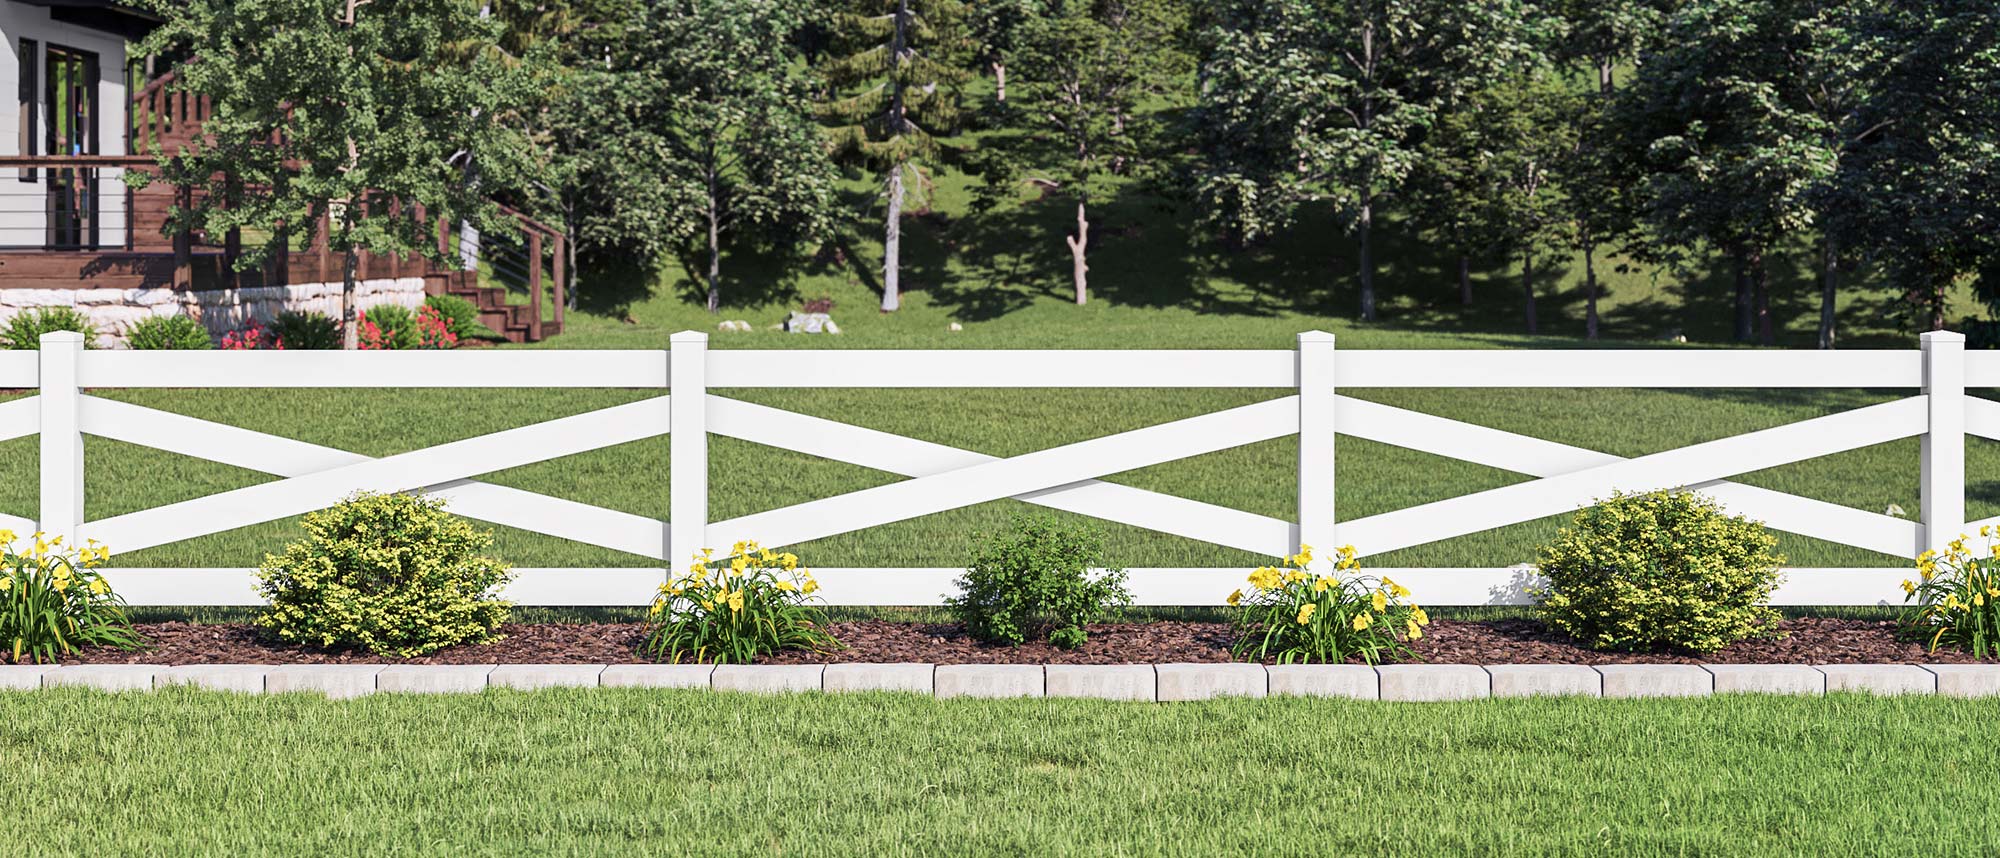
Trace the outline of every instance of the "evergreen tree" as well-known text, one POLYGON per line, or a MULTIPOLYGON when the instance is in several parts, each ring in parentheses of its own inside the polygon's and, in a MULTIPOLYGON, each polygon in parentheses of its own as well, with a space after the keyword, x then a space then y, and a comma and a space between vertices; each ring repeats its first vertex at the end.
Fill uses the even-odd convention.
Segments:
POLYGON ((962 32, 963 10, 955 0, 850 0, 850 6, 837 14, 831 56, 821 64, 837 95, 821 105, 838 155, 881 172, 886 206, 882 310, 887 313, 900 307, 900 242, 902 213, 908 189, 906 180, 914 175, 923 185, 925 167, 935 164, 945 150, 940 138, 950 134, 958 116, 959 86, 966 77, 959 64, 968 44, 962 32))

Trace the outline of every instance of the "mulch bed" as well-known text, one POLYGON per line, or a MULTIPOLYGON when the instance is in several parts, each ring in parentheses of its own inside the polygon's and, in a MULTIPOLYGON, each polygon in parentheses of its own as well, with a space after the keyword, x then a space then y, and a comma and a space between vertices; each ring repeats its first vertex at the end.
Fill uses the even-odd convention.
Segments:
MULTIPOLYGON (((1603 653, 1583 648, 1533 620, 1436 621, 1414 648, 1425 662, 1484 664, 1525 663, 1607 664, 1614 663, 1974 663, 1983 661, 1951 650, 1927 654, 1919 644, 1897 639, 1890 621, 1801 617, 1782 621, 1780 639, 1742 642, 1715 653, 1603 653)), ((628 623, 511 624, 502 627, 504 638, 491 644, 462 646, 417 659, 380 658, 363 652, 324 652, 268 643, 248 624, 200 624, 169 622, 137 626, 153 645, 141 651, 88 650, 70 663, 204 664, 213 663, 277 664, 362 663, 461 664, 506 663, 637 663, 641 625, 628 623)), ((1044 643, 1016 647, 990 646, 971 640, 958 625, 871 620, 831 623, 830 630, 846 647, 827 654, 789 652, 766 660, 778 664, 861 662, 1120 664, 1226 662, 1233 631, 1228 624, 1168 621, 1092 625, 1086 645, 1068 652, 1044 643)))

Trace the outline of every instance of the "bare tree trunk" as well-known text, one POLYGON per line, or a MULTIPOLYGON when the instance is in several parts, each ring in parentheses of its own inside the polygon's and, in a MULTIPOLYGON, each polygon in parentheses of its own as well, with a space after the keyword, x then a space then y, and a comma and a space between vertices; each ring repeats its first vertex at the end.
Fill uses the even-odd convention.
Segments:
POLYGON ((1088 239, 1089 224, 1087 218, 1086 204, 1080 200, 1077 207, 1077 227, 1076 234, 1065 238, 1073 258, 1073 276, 1076 305, 1087 304, 1088 294, 1086 251, 1088 239))
POLYGON ((359 348, 357 279, 358 251, 350 241, 344 253, 343 264, 343 286, 341 295, 342 337, 342 347, 346 350, 355 350, 359 348))
POLYGON ((1745 247, 1740 244, 1733 245, 1730 252, 1735 283, 1735 315, 1734 338, 1736 342, 1749 342, 1752 337, 1752 311, 1753 303, 1745 247))
POLYGON ((712 315, 719 311, 719 269, 720 263, 719 240, 719 217, 717 209, 717 200, 714 194, 714 181, 711 173, 710 192, 708 200, 708 224, 707 309, 712 315))
POLYGON ((1522 282, 1525 300, 1524 311, 1527 333, 1533 335, 1538 334, 1538 320, 1536 298, 1534 287, 1533 260, 1533 248, 1529 247, 1523 251, 1522 272, 1522 282))
POLYGON ((1594 244, 1587 243, 1584 254, 1586 266, 1586 339, 1592 341, 1599 340, 1600 320, 1598 308, 1599 286, 1594 266, 1594 244))
POLYGON ((1945 278, 1943 282, 1932 287, 1929 291, 1928 299, 1930 314, 1930 330, 1935 331, 1945 330, 1945 309, 1946 291, 1951 283, 1950 278, 1945 278))
POLYGON ((1463 306, 1469 307, 1473 305, 1473 299, 1472 286, 1469 273, 1470 265, 1469 255, 1461 252, 1458 257, 1458 275, 1461 301, 1463 306))
POLYGON ((1760 343, 1767 346, 1776 344, 1772 317, 1770 313, 1768 271, 1764 261, 1764 250, 1759 247, 1752 250, 1750 257, 1751 272, 1754 288, 1756 326, 1760 343))
POLYGON ((1359 260, 1358 269, 1361 291, 1361 317, 1363 321, 1373 322, 1376 318, 1376 300, 1371 236, 1372 226, 1372 202, 1362 202, 1358 224, 1359 260))
POLYGON ((1836 238, 1829 234, 1823 240, 1823 274, 1821 294, 1820 321, 1818 336, 1818 349, 1834 349, 1836 344, 1835 309, 1839 255, 1836 238))
POLYGON ((1006 68, 1004 62, 995 60, 990 64, 994 75, 996 88, 995 95, 996 102, 1004 103, 1006 99, 1006 68))
POLYGON ((904 191, 902 169, 899 165, 891 168, 887 181, 887 206, 883 292, 881 306, 882 312, 894 312, 900 308, 899 282, 900 221, 904 191))

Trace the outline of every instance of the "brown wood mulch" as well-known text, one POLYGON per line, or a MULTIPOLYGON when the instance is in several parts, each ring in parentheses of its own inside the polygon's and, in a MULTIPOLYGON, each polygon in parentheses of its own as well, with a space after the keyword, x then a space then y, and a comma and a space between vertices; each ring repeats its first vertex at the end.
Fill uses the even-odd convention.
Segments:
MULTIPOLYGON (((1780 638, 1742 642, 1715 653, 1611 653, 1588 650, 1532 620, 1436 621, 1414 648, 1425 662, 1485 664, 1522 663, 1969 663, 1981 660, 1951 650, 1928 653, 1917 643, 1896 639, 1892 621, 1800 617, 1782 621, 1780 638)), ((636 654, 642 627, 628 623, 556 623, 503 625, 503 638, 491 644, 460 646, 417 659, 380 658, 363 652, 324 652, 269 643, 250 625, 167 622, 138 626, 152 645, 137 652, 96 649, 84 652, 70 663, 206 664, 355 663, 468 664, 499 663, 633 663, 646 661, 636 654)), ((1086 645, 1066 652, 1045 643, 1008 647, 973 642, 958 625, 870 620, 832 623, 829 630, 846 646, 830 653, 787 652, 766 660, 769 664, 859 662, 1130 664, 1228 661, 1233 631, 1228 624, 1172 621, 1092 625, 1086 645)))

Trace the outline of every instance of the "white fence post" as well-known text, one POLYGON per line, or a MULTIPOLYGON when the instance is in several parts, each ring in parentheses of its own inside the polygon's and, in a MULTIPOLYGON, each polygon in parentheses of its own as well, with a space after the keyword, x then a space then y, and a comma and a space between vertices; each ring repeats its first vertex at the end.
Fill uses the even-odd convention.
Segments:
POLYGON ((1335 472, 1335 335, 1318 330, 1297 335, 1297 367, 1299 404, 1297 499, 1298 523, 1296 545, 1311 545, 1316 553, 1312 566, 1316 571, 1329 569, 1336 547, 1335 472))
POLYGON ((706 368, 707 334, 685 330, 670 337, 669 391, 670 501, 666 563, 669 578, 705 546, 708 521, 709 469, 706 416, 706 368))
POLYGON ((51 536, 60 535, 73 545, 84 516, 83 440, 78 415, 80 397, 76 367, 84 347, 81 333, 61 331, 42 334, 39 355, 40 511, 37 528, 51 536))
POLYGON ((1922 437, 1920 496, 1923 521, 1923 544, 1918 548, 1943 552, 1965 529, 1965 386, 1964 335, 1952 332, 1937 331, 1921 334, 1922 369, 1929 419, 1927 431, 1922 437))

